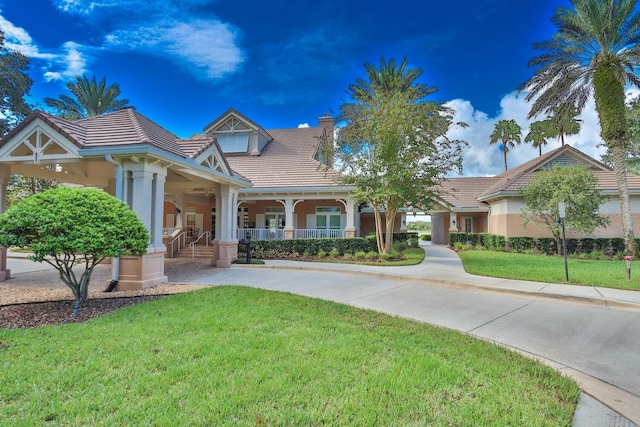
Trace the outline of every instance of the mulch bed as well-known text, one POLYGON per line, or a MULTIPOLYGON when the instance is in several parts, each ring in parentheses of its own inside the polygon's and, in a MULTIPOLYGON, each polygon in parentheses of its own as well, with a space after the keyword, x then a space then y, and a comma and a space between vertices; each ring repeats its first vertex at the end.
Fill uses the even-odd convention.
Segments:
POLYGON ((83 322, 106 314, 127 306, 144 302, 155 299, 162 298, 167 295, 145 295, 116 298, 89 299, 79 308, 77 320, 72 318, 74 302, 70 300, 27 303, 0 306, 0 328, 14 329, 19 328, 32 328, 41 326, 83 322))

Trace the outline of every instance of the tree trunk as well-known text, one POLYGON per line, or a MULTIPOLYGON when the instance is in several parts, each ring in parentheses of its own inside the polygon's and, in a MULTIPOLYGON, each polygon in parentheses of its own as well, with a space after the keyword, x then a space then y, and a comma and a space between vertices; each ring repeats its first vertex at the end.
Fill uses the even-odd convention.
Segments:
POLYGON ((637 251, 637 246, 635 242, 626 175, 625 154, 623 143, 627 127, 625 117, 626 112, 624 88, 617 77, 614 65, 604 63, 596 69, 593 79, 595 101, 601 127, 601 134, 612 154, 616 179, 619 192, 623 230, 623 237, 625 244, 625 251, 627 255, 635 255, 637 251))
POLYGON ((621 214, 623 230, 623 236, 625 247, 625 253, 628 255, 636 255, 638 248, 635 240, 631 212, 629 196, 626 173, 625 160, 625 153, 621 142, 614 142, 609 147, 612 153, 614 168, 619 194, 621 214))
POLYGON ((503 149, 504 163, 505 171, 509 170, 508 169, 507 162, 507 152, 506 143, 503 143, 503 149))
POLYGON ((382 224, 381 214, 379 210, 377 205, 372 204, 374 211, 375 227, 376 233, 376 238, 378 253, 381 253, 384 247, 383 229, 382 224))
POLYGON ((386 239, 384 249, 384 251, 379 253, 387 254, 391 253, 393 242, 393 233, 395 221, 395 217, 398 210, 392 209, 387 209, 385 214, 386 230, 386 239))

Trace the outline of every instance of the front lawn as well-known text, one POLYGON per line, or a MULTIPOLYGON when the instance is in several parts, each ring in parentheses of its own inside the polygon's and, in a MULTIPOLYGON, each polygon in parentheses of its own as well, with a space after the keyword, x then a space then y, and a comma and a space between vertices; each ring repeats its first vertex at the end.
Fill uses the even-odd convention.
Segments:
POLYGON ((503 426, 507 425, 570 426, 580 390, 573 381, 544 366, 505 349, 453 331, 325 301, 249 288, 225 286, 187 293, 133 306, 87 322, 26 330, 0 330, 0 420, 9 425, 267 425, 461 425, 503 426))
MULTIPOLYGON (((533 255, 482 250, 463 250, 458 253, 468 273, 485 276, 513 279, 557 283, 565 283, 565 273, 564 258, 559 256, 533 255)), ((632 262, 632 280, 626 280, 626 267, 624 261, 592 260, 584 260, 568 258, 569 283, 574 284, 632 290, 640 290, 640 264, 636 261, 632 262)))

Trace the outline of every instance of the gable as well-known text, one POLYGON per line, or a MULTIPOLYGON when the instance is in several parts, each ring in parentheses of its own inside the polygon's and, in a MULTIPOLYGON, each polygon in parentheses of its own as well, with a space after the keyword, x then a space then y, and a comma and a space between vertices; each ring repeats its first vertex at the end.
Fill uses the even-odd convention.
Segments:
POLYGON ((268 142, 274 139, 263 129, 257 124, 241 114, 232 109, 230 109, 203 129, 207 135, 216 137, 218 143, 223 153, 234 154, 244 154, 259 155, 268 142))
POLYGON ((213 144, 194 159, 196 163, 210 169, 229 175, 231 175, 230 169, 222 153, 218 150, 217 145, 213 144))
POLYGON ((79 147, 73 142, 39 118, 37 118, 8 139, 0 148, 0 160, 4 162, 30 163, 49 162, 59 162, 68 159, 75 159, 80 158, 78 153, 79 147))

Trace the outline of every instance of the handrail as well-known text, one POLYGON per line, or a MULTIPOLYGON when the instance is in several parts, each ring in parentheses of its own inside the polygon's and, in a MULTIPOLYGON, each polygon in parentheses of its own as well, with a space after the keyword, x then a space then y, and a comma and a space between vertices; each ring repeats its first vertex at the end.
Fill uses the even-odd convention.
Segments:
POLYGON ((202 237, 206 235, 208 237, 205 239, 206 247, 208 247, 209 241, 210 231, 205 231, 195 240, 190 243, 189 245, 192 251, 192 258, 195 258, 195 245, 202 237))
POLYGON ((186 243, 186 233, 187 232, 183 231, 177 235, 174 239, 170 241, 169 246, 170 244, 170 257, 173 258, 175 253, 174 248, 174 242, 178 241, 177 242, 177 251, 179 254, 181 246, 185 247, 186 243), (182 245, 180 244, 180 240, 182 240, 182 245))

